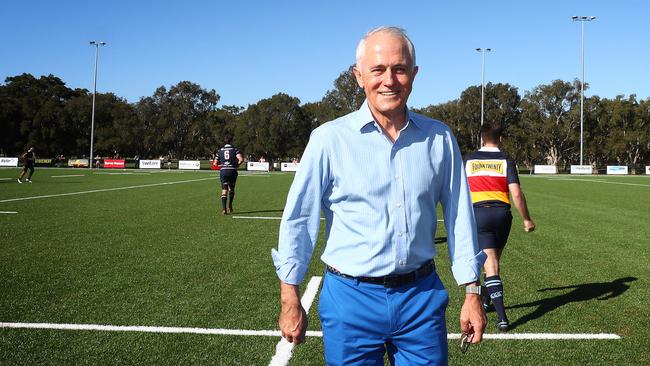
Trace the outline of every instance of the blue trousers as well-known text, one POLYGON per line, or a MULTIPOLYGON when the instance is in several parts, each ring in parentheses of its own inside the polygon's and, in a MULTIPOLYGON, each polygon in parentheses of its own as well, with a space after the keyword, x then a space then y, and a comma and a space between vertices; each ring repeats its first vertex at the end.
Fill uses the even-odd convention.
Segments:
POLYGON ((429 275, 403 287, 387 288, 382 285, 371 284, 341 277, 329 272, 326 273, 319 301, 319 315, 322 323, 325 357, 328 366, 340 365, 351 366, 362 365, 383 366, 386 352, 392 365, 448 365, 447 335, 445 313, 449 299, 448 294, 435 271, 429 275))

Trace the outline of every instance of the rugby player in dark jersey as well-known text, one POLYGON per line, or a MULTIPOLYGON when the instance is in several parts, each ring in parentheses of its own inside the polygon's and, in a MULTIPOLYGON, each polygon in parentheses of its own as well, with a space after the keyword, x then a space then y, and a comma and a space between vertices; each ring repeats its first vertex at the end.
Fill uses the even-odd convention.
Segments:
POLYGON ((32 183, 31 179, 34 172, 34 165, 36 157, 35 152, 33 145, 21 156, 24 160, 24 166, 22 171, 18 179, 18 183, 23 183, 22 179, 29 169, 29 174, 26 180, 28 183, 32 183))
POLYGON ((491 300, 498 316, 497 329, 506 332, 509 328, 509 322, 506 315, 503 299, 503 285, 500 276, 499 261, 510 232, 512 220, 510 198, 522 217, 525 232, 532 232, 535 228, 535 224, 530 216, 525 197, 520 187, 518 175, 514 161, 506 154, 500 151, 499 147, 502 137, 501 129, 485 123, 480 129, 483 147, 469 156, 466 161, 466 169, 477 226, 478 239, 480 248, 488 255, 484 264, 485 278, 485 284, 489 297, 485 297, 484 307, 488 307, 491 300))
POLYGON ((216 158, 219 165, 221 165, 220 173, 221 187, 222 214, 233 213, 233 202, 235 194, 235 188, 238 175, 237 168, 244 160, 243 156, 239 150, 231 145, 231 139, 228 137, 224 146, 218 150, 216 158))

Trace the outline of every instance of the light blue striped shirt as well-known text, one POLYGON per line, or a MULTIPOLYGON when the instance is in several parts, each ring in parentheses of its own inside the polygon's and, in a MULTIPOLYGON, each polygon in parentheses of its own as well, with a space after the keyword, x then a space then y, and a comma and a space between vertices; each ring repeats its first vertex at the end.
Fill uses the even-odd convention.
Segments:
POLYGON ((475 222, 462 157, 451 130, 442 123, 409 111, 407 123, 393 144, 374 120, 368 106, 366 102, 359 110, 320 126, 312 132, 289 192, 280 227, 278 250, 271 251, 278 278, 285 283, 297 285, 301 283, 307 271, 317 239, 322 211, 326 221, 326 246, 321 259, 327 264, 346 274, 354 276, 379 276, 411 272, 433 258, 437 252, 434 243, 437 221, 437 203, 442 203, 449 252, 454 278, 460 284, 477 281, 486 255, 478 249, 475 222))

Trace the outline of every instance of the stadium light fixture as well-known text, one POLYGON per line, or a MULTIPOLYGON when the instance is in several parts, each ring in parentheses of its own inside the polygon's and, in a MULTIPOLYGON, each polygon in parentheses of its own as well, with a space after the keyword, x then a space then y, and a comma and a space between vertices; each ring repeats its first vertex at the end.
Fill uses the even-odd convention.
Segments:
MULTIPOLYGON (((485 62, 485 53, 491 51, 491 48, 477 48, 474 50, 481 53, 481 127, 484 123, 484 74, 485 66, 484 68, 485 62)), ((479 149, 482 145, 482 138, 480 138, 480 142, 481 146, 479 146, 479 149)))
POLYGON ((95 110, 96 92, 97 72, 99 49, 99 47, 106 45, 106 42, 99 41, 90 41, 90 46, 95 46, 96 50, 95 59, 94 69, 93 88, 92 111, 91 118, 91 133, 90 146, 89 165, 89 169, 92 169, 93 165, 93 156, 94 128, 95 110))
POLYGON ((584 41, 584 26, 585 22, 594 20, 597 18, 594 16, 572 16, 572 21, 580 21, 581 25, 581 62, 582 66, 581 77, 581 99, 580 122, 580 165, 583 165, 583 135, 584 113, 584 84, 585 64, 584 41))

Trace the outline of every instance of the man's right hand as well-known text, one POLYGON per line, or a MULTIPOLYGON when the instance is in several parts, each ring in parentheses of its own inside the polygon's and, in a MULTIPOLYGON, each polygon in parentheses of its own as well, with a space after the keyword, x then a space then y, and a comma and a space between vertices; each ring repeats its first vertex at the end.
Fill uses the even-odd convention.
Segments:
POLYGON ((282 337, 284 337, 289 343, 299 344, 304 342, 308 322, 307 315, 300 302, 300 299, 298 286, 281 282, 280 288, 281 292, 281 310, 278 322, 282 337))
POLYGON ((536 226, 533 220, 524 220, 524 228, 525 232, 530 232, 534 231, 536 226))

